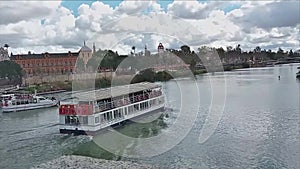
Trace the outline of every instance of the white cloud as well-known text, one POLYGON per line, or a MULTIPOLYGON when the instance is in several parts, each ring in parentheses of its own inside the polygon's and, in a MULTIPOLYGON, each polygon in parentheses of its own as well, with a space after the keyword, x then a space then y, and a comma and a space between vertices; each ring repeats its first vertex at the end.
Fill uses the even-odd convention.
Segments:
POLYGON ((253 2, 244 4, 239 10, 232 12, 232 20, 244 27, 248 28, 251 27, 257 27, 267 29, 275 27, 284 27, 295 26, 300 23, 300 1, 289 1, 271 2, 273 1, 265 2, 253 2))
POLYGON ((277 48, 281 46, 295 49, 299 47, 299 14, 298 2, 274 2, 270 1, 242 2, 219 2, 175 1, 168 5, 167 11, 163 11, 160 5, 154 1, 123 1, 118 7, 113 8, 101 2, 95 2, 91 5, 81 5, 78 9, 79 16, 75 17, 71 11, 61 6, 59 1, 47 2, 42 1, 37 3, 31 2, 26 3, 24 2, 17 6, 11 2, 0 2, 0 11, 0 16, 4 16, 9 12, 13 13, 0 22, 0 44, 9 43, 13 52, 39 51, 43 52, 47 51, 52 52, 59 51, 78 50, 85 39, 90 47, 94 41, 98 48, 118 50, 119 54, 128 54, 132 46, 136 46, 137 51, 143 50, 146 44, 151 51, 156 51, 158 43, 162 42, 166 48, 178 48, 183 44, 189 45, 195 49, 203 45, 219 47, 234 46, 240 43, 245 50, 252 49, 259 44, 264 47, 277 48), (241 4, 241 8, 233 10, 227 13, 222 10, 227 4, 241 4))
POLYGON ((53 12, 60 4, 62 2, 58 1, 52 1, 48 2, 42 1, 17 1, 19 2, 13 1, 0 1, 0 16, 1 20, 0 21, 0 25, 3 24, 16 23, 22 21, 29 21, 33 19, 41 19, 47 16, 53 12))
POLYGON ((196 0, 192 1, 175 1, 171 4, 168 5, 168 12, 172 15, 174 15, 181 18, 190 19, 201 19, 206 18, 209 14, 210 10, 207 10, 209 7, 207 3, 202 3, 196 0))

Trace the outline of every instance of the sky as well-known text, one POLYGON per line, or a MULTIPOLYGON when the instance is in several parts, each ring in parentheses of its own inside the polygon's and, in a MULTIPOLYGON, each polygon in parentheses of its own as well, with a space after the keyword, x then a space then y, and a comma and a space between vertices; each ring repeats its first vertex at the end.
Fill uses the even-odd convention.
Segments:
POLYGON ((186 44, 196 51, 200 46, 221 47, 225 49, 228 45, 234 47, 240 44, 243 51, 253 50, 257 45, 264 49, 277 51, 279 47, 285 50, 299 50, 300 12, 300 1, 295 1, 272 0, 264 1, 209 1, 205 0, 173 1, 162 0, 152 1, 123 1, 119 0, 113 1, 85 1, 81 0, 71 1, 57 1, 0 1, 0 45, 10 44, 9 51, 15 53, 26 53, 30 51, 36 53, 78 51, 85 41, 90 48, 94 42, 97 49, 110 49, 121 54, 128 54, 132 46, 136 46, 136 51, 143 51, 146 45, 150 51, 155 52, 158 44, 162 43, 165 47, 177 49, 186 44))

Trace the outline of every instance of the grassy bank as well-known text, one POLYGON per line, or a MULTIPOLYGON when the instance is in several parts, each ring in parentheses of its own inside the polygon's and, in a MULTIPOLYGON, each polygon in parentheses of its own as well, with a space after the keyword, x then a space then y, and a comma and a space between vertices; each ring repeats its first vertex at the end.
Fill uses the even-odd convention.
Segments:
MULTIPOLYGON (((202 68, 203 69, 195 68, 191 68, 190 70, 177 70, 172 72, 166 71, 162 71, 156 72, 151 69, 147 69, 140 72, 136 75, 129 76, 129 77, 121 75, 114 77, 113 85, 122 85, 130 83, 137 83, 147 81, 149 82, 166 81, 179 77, 188 77, 191 75, 190 71, 191 69, 192 75, 198 75, 203 74, 208 72, 206 69, 202 68)), ((112 83, 110 78, 103 78, 99 79, 81 80, 60 82, 44 83, 36 85, 32 85, 25 88, 25 90, 33 94, 35 90, 39 93, 52 91, 63 90, 69 91, 74 90, 98 89, 100 88, 111 87, 112 83)), ((209 68, 210 72, 229 71, 242 68, 249 68, 249 64, 241 64, 239 65, 230 65, 222 67, 222 69, 213 68, 209 68)))

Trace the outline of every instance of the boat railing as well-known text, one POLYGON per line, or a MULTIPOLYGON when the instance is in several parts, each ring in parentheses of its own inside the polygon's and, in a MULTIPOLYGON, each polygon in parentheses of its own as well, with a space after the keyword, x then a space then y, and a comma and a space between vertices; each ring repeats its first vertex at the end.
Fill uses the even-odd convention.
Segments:
POLYGON ((127 105, 128 105, 144 101, 149 99, 158 97, 162 95, 162 91, 155 91, 155 92, 140 94, 126 98, 118 99, 114 99, 111 101, 104 101, 97 104, 93 106, 91 105, 79 104, 61 104, 60 108, 59 109, 59 113, 63 115, 67 114, 76 115, 90 115, 94 113, 104 112, 105 111, 110 110, 127 105))
POLYGON ((139 102, 140 102, 153 98, 163 95, 161 91, 157 91, 155 92, 147 93, 134 96, 132 96, 128 98, 114 100, 110 102, 104 102, 95 105, 95 112, 101 112, 113 109, 119 107, 125 106, 126 105, 133 104, 139 102))

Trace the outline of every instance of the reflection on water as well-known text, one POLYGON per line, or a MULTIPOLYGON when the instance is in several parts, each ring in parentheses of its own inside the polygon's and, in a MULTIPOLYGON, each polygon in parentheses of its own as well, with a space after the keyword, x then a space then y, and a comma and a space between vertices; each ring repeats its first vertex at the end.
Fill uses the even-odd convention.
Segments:
MULTIPOLYGON (((200 96, 200 109, 195 123, 186 138, 171 150, 155 157, 144 159, 129 159, 129 160, 170 167, 213 168, 288 168, 295 169, 300 168, 300 144, 299 127, 300 105, 299 101, 300 81, 295 78, 298 65, 284 65, 275 67, 248 69, 234 71, 222 73, 206 74, 197 77, 197 82, 200 92, 190 91, 188 100, 200 96), (226 81, 226 97, 224 113, 218 127, 210 138, 202 144, 198 144, 198 138, 209 112, 212 96, 212 92, 217 93, 221 91, 224 77, 226 81), (211 88, 212 82, 216 86, 213 92, 211 88), (280 81, 277 76, 281 76, 280 81)), ((76 137, 58 134, 58 121, 57 108, 46 109, 23 112, 0 114, 0 168, 26 168, 58 157, 64 154, 85 154, 94 147, 90 137, 84 136, 76 137)), ((181 95, 175 80, 163 83, 163 87, 169 107, 173 109, 165 123, 170 126, 174 123, 180 110, 181 102, 181 95)), ((123 129, 131 132, 138 128, 145 132, 149 127, 145 126, 133 127, 135 125, 127 125, 123 129)), ((189 89, 189 80, 185 79, 185 87, 189 89)), ((168 132, 168 128, 158 130, 158 132, 168 132)), ((98 152, 94 151, 96 157, 102 157, 98 152)))

